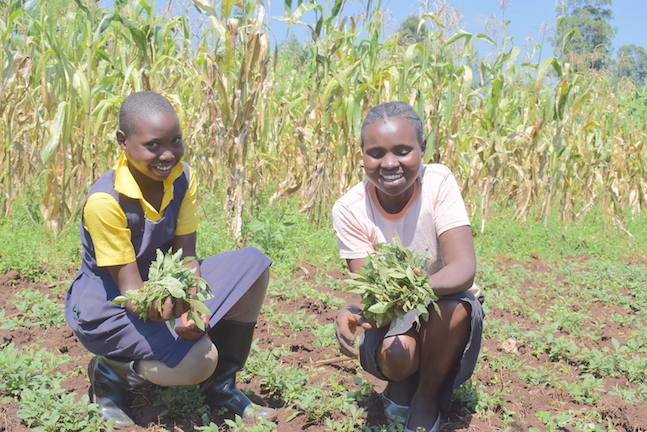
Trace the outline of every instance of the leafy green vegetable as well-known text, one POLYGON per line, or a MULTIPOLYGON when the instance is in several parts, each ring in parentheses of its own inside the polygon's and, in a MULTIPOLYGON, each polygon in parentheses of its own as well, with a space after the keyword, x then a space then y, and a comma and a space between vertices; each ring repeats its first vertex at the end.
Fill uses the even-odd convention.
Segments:
MULTIPOLYGON (((124 306, 130 301, 134 311, 138 313, 141 319, 147 320, 151 304, 157 300, 157 309, 161 314, 164 300, 169 296, 186 301, 189 305, 188 318, 193 320, 200 329, 204 331, 204 323, 199 313, 210 314, 209 310, 203 302, 212 296, 212 292, 205 280, 196 275, 196 269, 184 266, 194 260, 194 256, 181 259, 182 249, 178 250, 174 255, 170 249, 166 254, 158 249, 156 259, 151 264, 149 271, 149 278, 140 289, 127 291, 125 296, 118 296, 112 302, 124 306), (197 288, 197 294, 191 294, 189 289, 197 288)), ((171 317, 171 326, 175 327, 175 319, 171 317)))
MULTIPOLYGON (((395 319, 403 316, 408 312, 415 309, 419 310, 423 319, 429 320, 428 304, 431 300, 438 312, 437 297, 430 286, 429 277, 424 271, 428 266, 428 260, 424 255, 405 248, 396 233, 392 243, 381 243, 376 245, 376 251, 367 256, 366 261, 359 274, 351 273, 352 279, 347 280, 349 291, 360 294, 365 307, 363 312, 365 317, 370 320, 374 319, 379 327, 387 320, 391 320, 391 329, 395 324, 395 319), (423 270, 421 274, 417 274, 414 269, 423 270)), ((419 323, 419 316, 415 321, 419 323)))

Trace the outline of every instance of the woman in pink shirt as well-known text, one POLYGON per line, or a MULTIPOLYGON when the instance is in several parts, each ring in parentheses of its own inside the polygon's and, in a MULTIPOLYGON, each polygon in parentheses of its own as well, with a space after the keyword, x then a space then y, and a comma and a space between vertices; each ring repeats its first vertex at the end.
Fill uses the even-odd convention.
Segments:
POLYGON ((374 251, 377 243, 390 242, 396 233, 407 248, 426 253, 431 263, 427 270, 442 316, 429 306, 429 321, 420 320, 420 327, 413 323, 419 312, 413 311, 398 320, 392 328, 388 324, 376 329, 362 316, 360 304, 346 304, 340 310, 335 324, 340 350, 347 355, 357 357, 366 371, 388 382, 383 394, 385 413, 391 419, 399 417, 406 422, 407 430, 439 431, 442 412, 449 410, 453 390, 472 376, 480 348, 483 314, 482 303, 483 297, 474 282, 476 260, 469 219, 456 180, 448 168, 439 164, 421 164, 426 145, 420 116, 405 102, 388 102, 372 108, 364 119, 361 135, 361 145, 366 179, 354 187, 336 202, 333 209, 333 220, 340 250, 340 257, 347 260, 350 271, 359 272, 368 254, 374 251), (358 350, 354 344, 359 328, 364 330, 358 350))

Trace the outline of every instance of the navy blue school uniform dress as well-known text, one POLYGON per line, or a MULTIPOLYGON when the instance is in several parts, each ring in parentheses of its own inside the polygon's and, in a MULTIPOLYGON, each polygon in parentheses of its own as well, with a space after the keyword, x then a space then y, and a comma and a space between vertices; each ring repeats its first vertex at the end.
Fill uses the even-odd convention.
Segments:
MULTIPOLYGON (((144 321, 120 306, 112 303, 113 299, 120 294, 116 284, 106 267, 98 267, 91 236, 81 222, 82 264, 67 293, 65 305, 66 320, 84 346, 95 355, 118 357, 123 360, 155 359, 163 362, 169 367, 174 367, 182 360, 197 340, 190 341, 179 338, 168 322, 144 321)), ((143 280, 147 280, 148 270, 158 248, 165 252, 171 248, 175 235, 178 212, 189 183, 189 167, 184 163, 184 171, 173 183, 173 195, 161 218, 154 222, 145 218, 140 200, 130 198, 116 191, 114 185, 115 169, 108 171, 93 186, 88 195, 98 192, 110 194, 116 199, 126 215, 138 266, 143 280)), ((256 248, 249 247, 223 253, 200 260, 202 278, 210 285, 215 296, 204 302, 211 312, 208 330, 222 318, 271 264, 271 260, 256 248)))

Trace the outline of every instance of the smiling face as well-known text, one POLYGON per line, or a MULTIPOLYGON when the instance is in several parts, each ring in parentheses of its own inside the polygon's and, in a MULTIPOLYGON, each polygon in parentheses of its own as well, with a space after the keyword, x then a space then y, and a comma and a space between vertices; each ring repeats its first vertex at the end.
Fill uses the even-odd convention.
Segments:
POLYGON ((377 120, 365 127, 363 134, 363 159, 365 172, 369 180, 375 185, 380 202, 386 211, 394 213, 399 212, 406 204, 413 193, 414 185, 421 167, 425 144, 418 141, 416 129, 409 121, 401 118, 391 118, 386 120, 377 120))
POLYGON ((145 115, 136 115, 133 124, 133 130, 127 135, 121 130, 117 131, 117 138, 121 147, 126 153, 131 173, 139 183, 152 181, 163 181, 169 176, 173 167, 179 163, 184 154, 184 150, 181 131, 178 118, 175 112, 169 111, 165 112, 155 112, 145 115))

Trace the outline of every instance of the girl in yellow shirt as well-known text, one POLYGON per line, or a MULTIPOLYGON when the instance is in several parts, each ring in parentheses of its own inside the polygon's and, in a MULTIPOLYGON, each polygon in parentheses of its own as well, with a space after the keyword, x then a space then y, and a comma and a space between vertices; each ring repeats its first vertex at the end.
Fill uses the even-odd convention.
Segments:
POLYGON ((254 405, 235 385, 235 375, 244 365, 251 346, 255 325, 266 291, 271 260, 256 248, 244 248, 188 263, 211 287, 215 297, 205 301, 211 315, 203 315, 206 331, 202 331, 187 317, 186 304, 171 297, 165 299, 161 314, 153 304, 147 321, 141 320, 128 304, 125 308, 112 303, 115 297, 142 286, 158 248, 164 252, 182 249, 184 256, 196 256, 196 234, 199 225, 196 208, 196 180, 190 167, 182 161, 184 150, 178 116, 167 99, 155 92, 146 91, 128 95, 120 109, 117 140, 123 152, 115 168, 108 171, 92 187, 84 204, 81 224, 82 262, 80 269, 67 294, 65 308, 66 320, 86 348, 96 355, 90 362, 88 370, 92 395, 106 419, 115 419, 115 427, 120 428, 134 423, 130 409, 131 391, 153 383, 164 386, 201 384, 209 399, 216 405, 245 418, 261 417, 271 419, 275 417, 274 409, 254 405), (172 318, 180 318, 180 324, 173 328, 167 322, 172 318))

